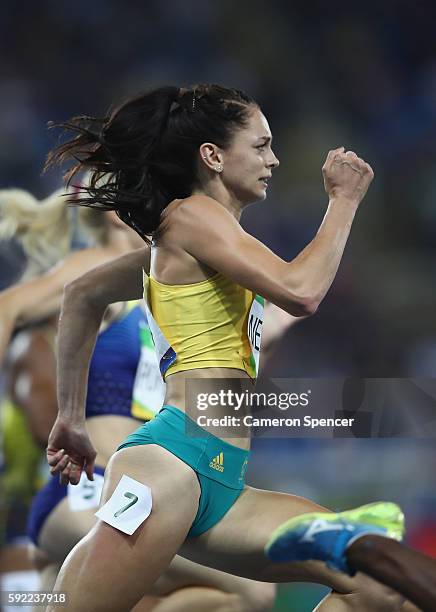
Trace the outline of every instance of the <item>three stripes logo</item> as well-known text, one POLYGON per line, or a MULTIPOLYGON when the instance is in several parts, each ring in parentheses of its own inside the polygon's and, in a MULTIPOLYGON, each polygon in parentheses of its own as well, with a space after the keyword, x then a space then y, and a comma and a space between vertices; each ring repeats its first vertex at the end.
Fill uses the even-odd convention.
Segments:
POLYGON ((219 472, 224 472, 224 454, 225 453, 221 452, 217 456, 213 458, 209 464, 209 467, 219 472))

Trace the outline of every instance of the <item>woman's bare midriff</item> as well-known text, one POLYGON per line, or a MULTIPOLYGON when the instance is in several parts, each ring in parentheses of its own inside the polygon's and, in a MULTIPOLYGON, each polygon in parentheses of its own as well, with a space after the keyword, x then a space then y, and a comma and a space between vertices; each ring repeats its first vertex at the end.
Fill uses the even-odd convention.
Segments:
MULTIPOLYGON (((210 394, 218 394, 223 390, 239 393, 243 390, 253 389, 252 381, 244 371, 230 368, 206 368, 182 372, 171 375, 167 378, 167 387, 165 403, 173 406, 186 413, 195 420, 196 406, 189 407, 185 392, 186 387, 189 396, 195 396, 198 392, 210 394), (199 388, 193 387, 200 384, 199 388)), ((111 456, 126 437, 140 427, 141 421, 128 417, 117 415, 103 415, 92 417, 86 420, 86 427, 89 435, 97 452, 96 464, 105 468, 111 456)), ((219 431, 214 427, 203 427, 216 436, 218 432, 224 434, 217 436, 232 444, 246 450, 250 447, 249 431, 241 429, 242 437, 234 437, 234 431, 228 430, 230 435, 226 435, 227 428, 220 426, 219 431)), ((215 407, 210 407, 205 411, 198 411, 198 415, 205 414, 211 418, 220 418, 233 412, 230 407, 219 404, 215 407)), ((247 412, 244 408, 233 413, 242 419, 247 412)))
POLYGON ((254 390, 253 382, 245 371, 232 368, 203 368, 179 372, 168 376, 166 380, 167 384, 165 403, 175 407, 184 412, 196 422, 198 416, 206 416, 211 419, 221 419, 226 416, 239 418, 241 423, 237 428, 225 425, 213 426, 201 425, 204 429, 229 443, 244 449, 250 449, 250 430, 242 424, 243 417, 250 412, 243 404, 239 410, 230 404, 229 399, 232 395, 254 390), (219 400, 216 406, 208 405, 207 409, 201 410, 197 407, 199 393, 218 396, 219 400))

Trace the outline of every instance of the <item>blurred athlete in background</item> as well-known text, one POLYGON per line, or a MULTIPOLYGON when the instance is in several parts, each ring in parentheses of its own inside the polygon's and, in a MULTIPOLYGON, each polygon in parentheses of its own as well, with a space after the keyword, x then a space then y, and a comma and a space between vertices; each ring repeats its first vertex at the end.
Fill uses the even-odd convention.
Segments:
MULTIPOLYGON (((58 191, 40 203, 28 192, 16 189, 0 190, 0 239, 5 240, 15 235, 27 256, 27 266, 20 283, 0 293, 0 357, 5 356, 14 327, 33 322, 37 323, 16 334, 8 355, 7 397, 3 399, 1 413, 5 466, 2 478, 5 505, 6 543, 12 544, 2 549, 3 589, 7 586, 5 580, 13 579, 12 570, 29 570, 30 566, 22 536, 31 497, 47 476, 39 468, 40 450, 46 447, 47 437, 57 412, 55 386, 55 364, 54 347, 58 312, 64 284, 76 274, 87 270, 100 263, 116 257, 142 243, 120 223, 116 216, 111 214, 104 219, 90 210, 79 212, 65 206, 64 191, 58 191), (93 246, 85 252, 72 253, 67 261, 60 266, 54 266, 70 252, 74 241, 93 246)), ((25 580, 24 574, 20 573, 19 580, 25 580)))

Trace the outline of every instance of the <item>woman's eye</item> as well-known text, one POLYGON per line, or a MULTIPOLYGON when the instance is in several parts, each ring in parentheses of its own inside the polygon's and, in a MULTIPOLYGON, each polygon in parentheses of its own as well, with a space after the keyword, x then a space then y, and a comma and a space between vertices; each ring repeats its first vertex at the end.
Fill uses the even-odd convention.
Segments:
POLYGON ((266 145, 264 144, 260 145, 259 144, 256 148, 259 150, 261 150, 265 149, 266 145))

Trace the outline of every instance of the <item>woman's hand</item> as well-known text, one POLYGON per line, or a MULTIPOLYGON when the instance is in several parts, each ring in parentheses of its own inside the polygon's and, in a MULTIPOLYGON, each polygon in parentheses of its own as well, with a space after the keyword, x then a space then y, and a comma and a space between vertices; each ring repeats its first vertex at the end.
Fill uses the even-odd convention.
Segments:
POLYGON ((60 474, 60 480, 61 484, 78 484, 83 470, 85 471, 89 480, 93 480, 93 475, 96 452, 93 447, 87 433, 84 421, 74 422, 64 418, 58 417, 50 433, 46 452, 51 474, 60 474))
POLYGON ((324 186, 327 193, 331 199, 346 199, 358 206, 365 195, 374 175, 373 171, 370 165, 360 158, 352 151, 345 151, 343 146, 338 149, 329 151, 326 161, 322 169, 324 180, 324 186))

